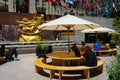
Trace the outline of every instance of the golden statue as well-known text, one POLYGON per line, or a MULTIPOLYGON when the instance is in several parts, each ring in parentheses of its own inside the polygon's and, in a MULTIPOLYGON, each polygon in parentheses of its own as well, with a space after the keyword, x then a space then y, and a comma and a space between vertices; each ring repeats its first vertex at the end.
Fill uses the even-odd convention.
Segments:
POLYGON ((45 22, 44 17, 44 15, 42 14, 39 16, 37 16, 37 12, 35 12, 35 16, 34 14, 33 19, 29 20, 28 18, 23 18, 22 21, 17 20, 15 21, 19 23, 18 27, 18 31, 21 35, 21 37, 19 39, 20 42, 24 42, 37 41, 41 41, 42 39, 42 34, 41 30, 38 30, 37 26, 45 22))

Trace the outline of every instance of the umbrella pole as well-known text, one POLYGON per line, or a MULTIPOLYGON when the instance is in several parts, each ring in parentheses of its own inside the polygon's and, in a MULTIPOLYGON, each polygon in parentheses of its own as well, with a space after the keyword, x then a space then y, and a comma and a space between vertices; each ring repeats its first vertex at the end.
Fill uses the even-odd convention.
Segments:
POLYGON ((96 30, 95 34, 96 32, 96 43, 97 41, 97 35, 98 37, 97 33, 98 34, 96 30))
POLYGON ((68 28, 68 55, 70 52, 70 33, 69 35, 70 28, 68 28))

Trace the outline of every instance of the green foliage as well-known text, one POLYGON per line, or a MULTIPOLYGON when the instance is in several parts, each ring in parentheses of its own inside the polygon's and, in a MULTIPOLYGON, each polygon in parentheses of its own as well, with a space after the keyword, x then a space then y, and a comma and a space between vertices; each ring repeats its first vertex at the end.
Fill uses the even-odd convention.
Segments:
POLYGON ((49 45, 47 44, 37 44, 36 49, 39 50, 46 50, 47 49, 49 45))
POLYGON ((120 17, 116 17, 113 22, 113 25, 118 29, 120 29, 120 17))
POLYGON ((101 46, 103 42, 103 41, 99 39, 97 41, 101 46))
POLYGON ((116 11, 112 11, 109 15, 109 17, 114 18, 116 18, 118 15, 120 18, 120 11, 119 9, 116 13, 116 11))
POLYGON ((42 49, 42 44, 37 44, 36 49, 42 49))
POLYGON ((112 32, 107 35, 109 35, 113 38, 111 39, 115 39, 115 44, 119 38, 120 40, 120 34, 116 32, 112 32))
POLYGON ((118 55, 116 55, 115 60, 111 62, 112 63, 108 66, 107 71, 108 75, 109 73, 109 79, 107 80, 120 80, 120 69, 119 71, 120 67, 120 54, 118 55))
POLYGON ((118 38, 120 38, 120 35, 116 32, 112 32, 110 33, 109 33, 113 39, 118 38))
POLYGON ((43 44, 42 47, 43 50, 46 50, 47 49, 49 45, 47 44, 43 44))
POLYGON ((111 39, 110 42, 110 44, 117 44, 114 42, 116 41, 111 39))

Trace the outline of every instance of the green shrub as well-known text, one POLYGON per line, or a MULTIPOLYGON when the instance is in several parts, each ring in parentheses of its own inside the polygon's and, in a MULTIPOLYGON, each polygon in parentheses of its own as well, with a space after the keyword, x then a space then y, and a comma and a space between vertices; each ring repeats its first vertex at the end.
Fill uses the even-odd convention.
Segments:
POLYGON ((49 45, 47 44, 43 44, 42 47, 43 50, 46 50, 47 49, 49 45))
POLYGON ((120 54, 115 56, 115 60, 111 62, 112 63, 108 66, 107 70, 108 76, 109 74, 108 80, 120 80, 120 69, 119 71, 120 67, 120 54))
POLYGON ((37 44, 36 49, 39 50, 46 50, 47 49, 49 45, 47 44, 37 44))
POLYGON ((103 41, 99 39, 97 41, 101 46, 103 42, 103 41))
POLYGON ((36 49, 42 49, 42 45, 41 44, 37 44, 36 49))
POLYGON ((116 40, 110 40, 110 44, 116 44, 115 41, 116 40))

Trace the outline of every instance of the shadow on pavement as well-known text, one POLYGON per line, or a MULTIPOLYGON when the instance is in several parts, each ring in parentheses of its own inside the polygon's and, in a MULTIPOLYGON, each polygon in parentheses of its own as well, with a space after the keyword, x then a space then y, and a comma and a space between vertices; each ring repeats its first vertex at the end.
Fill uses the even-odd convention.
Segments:
MULTIPOLYGON (((87 78, 82 75, 82 71, 81 70, 79 71, 65 71, 63 75, 62 74, 62 79, 60 80, 74 80, 85 79, 87 78)), ((41 75, 45 77, 48 77, 48 79, 50 75, 48 74, 50 74, 49 70, 43 69, 43 71, 39 73, 41 75)), ((100 74, 102 73, 96 72, 93 73, 92 71, 90 77, 94 77, 100 74)), ((59 76, 58 71, 55 71, 55 75, 53 79, 59 79, 59 76)))

